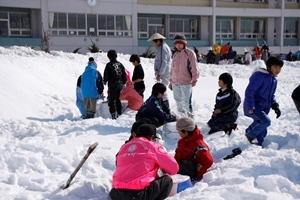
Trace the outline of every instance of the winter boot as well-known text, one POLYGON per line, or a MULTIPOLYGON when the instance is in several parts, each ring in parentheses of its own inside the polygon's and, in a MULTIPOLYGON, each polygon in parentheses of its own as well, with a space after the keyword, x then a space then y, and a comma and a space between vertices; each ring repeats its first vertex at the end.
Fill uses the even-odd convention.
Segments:
POLYGON ((225 134, 231 135, 233 129, 234 130, 238 130, 237 125, 236 123, 227 123, 226 126, 225 130, 224 128, 225 134))
POLYGON ((112 118, 112 119, 116 120, 118 118, 118 114, 119 113, 115 112, 111 114, 112 118))

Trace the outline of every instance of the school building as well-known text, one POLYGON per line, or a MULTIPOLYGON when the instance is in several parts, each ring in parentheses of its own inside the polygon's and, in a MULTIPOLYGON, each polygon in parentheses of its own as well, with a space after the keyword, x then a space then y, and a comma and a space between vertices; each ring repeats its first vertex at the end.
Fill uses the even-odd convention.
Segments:
POLYGON ((106 51, 113 49, 120 53, 130 54, 134 53, 141 54, 145 52, 152 44, 146 40, 154 33, 158 32, 164 35, 168 44, 173 48, 173 39, 176 34, 182 33, 186 36, 189 47, 197 47, 200 53, 206 53, 208 48, 221 39, 225 45, 228 41, 238 53, 243 53, 244 48, 251 50, 257 42, 267 41, 271 53, 276 54, 282 53, 286 54, 291 50, 296 51, 300 49, 300 5, 299 0, 0 0, 0 46, 20 45, 33 47, 38 50, 43 36, 48 35, 50 39, 50 50, 59 50, 72 53, 75 49, 80 48, 79 52, 86 53, 93 42, 102 50, 106 51))

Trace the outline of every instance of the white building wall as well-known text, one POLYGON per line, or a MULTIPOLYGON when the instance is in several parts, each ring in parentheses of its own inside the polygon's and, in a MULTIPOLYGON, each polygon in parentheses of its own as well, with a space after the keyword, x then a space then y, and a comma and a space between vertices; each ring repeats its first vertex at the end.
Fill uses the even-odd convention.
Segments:
MULTIPOLYGON (((137 0, 98 0, 96 5, 92 7, 87 4, 86 0, 0 0, 0 7, 19 8, 28 8, 32 9, 32 15, 36 17, 32 21, 32 29, 34 37, 42 37, 43 33, 43 29, 48 30, 48 12, 79 13, 93 14, 132 15, 132 37, 121 37, 123 38, 94 36, 92 38, 95 43, 103 50, 115 49, 119 52, 128 53, 136 53, 140 54, 145 52, 145 47, 139 47, 137 34, 138 30, 137 23, 138 13, 145 14, 165 14, 167 19, 172 15, 198 15, 201 20, 199 33, 202 40, 208 40, 211 46, 216 40, 215 34, 216 28, 216 16, 229 16, 236 17, 238 22, 241 17, 267 17, 267 42, 274 53, 288 52, 291 47, 287 47, 283 46, 283 33, 284 17, 300 17, 300 9, 284 9, 285 4, 285 0, 268 0, 268 9, 244 8, 231 8, 217 7, 217 0, 211 0, 211 7, 182 6, 162 5, 147 5, 137 4, 137 0), (277 31, 276 39, 274 43, 273 31, 275 22, 277 31)), ((71 52, 77 48, 82 47, 81 53, 88 52, 87 48, 92 44, 88 36, 51 36, 51 50, 59 50, 71 52)), ((207 47, 200 47, 200 52, 206 52, 207 47)), ((238 36, 239 27, 237 22, 236 27, 236 36, 238 36)), ((300 32, 298 29, 298 44, 300 44, 300 32)), ((236 49, 242 51, 244 47, 239 47, 236 49)), ((300 45, 292 48, 300 49, 300 45)))

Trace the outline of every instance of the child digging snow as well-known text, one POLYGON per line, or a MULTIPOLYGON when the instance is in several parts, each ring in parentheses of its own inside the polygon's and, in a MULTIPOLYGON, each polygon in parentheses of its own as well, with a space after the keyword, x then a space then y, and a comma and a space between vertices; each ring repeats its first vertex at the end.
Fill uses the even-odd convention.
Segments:
POLYGON ((177 174, 179 168, 175 159, 165 151, 161 145, 155 142, 157 137, 156 132, 156 126, 149 124, 144 124, 138 127, 136 137, 125 144, 121 147, 117 157, 117 164, 115 173, 113 175, 112 185, 113 187, 109 194, 112 200, 152 199, 163 199, 167 198, 172 188, 173 184, 172 178, 168 175, 164 175, 158 178, 157 177, 157 173, 160 168, 165 172, 171 175, 177 174))
POLYGON ((176 128, 181 138, 178 142, 178 145, 175 151, 175 158, 179 165, 179 170, 178 174, 186 175, 190 176, 190 177, 193 182, 202 180, 203 175, 212 165, 214 160, 208 146, 204 140, 200 130, 195 124, 193 119, 185 117, 178 120, 176 124, 176 128))

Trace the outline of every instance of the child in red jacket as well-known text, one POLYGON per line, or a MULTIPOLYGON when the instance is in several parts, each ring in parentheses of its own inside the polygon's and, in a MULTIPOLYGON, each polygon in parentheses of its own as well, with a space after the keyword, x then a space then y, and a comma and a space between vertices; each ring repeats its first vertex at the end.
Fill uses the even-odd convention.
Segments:
POLYGON ((213 162, 213 156, 212 156, 208 146, 203 139, 203 135, 201 133, 199 128, 194 123, 193 119, 185 117, 178 120, 176 124, 176 128, 181 138, 178 142, 178 145, 175 151, 175 158, 179 165, 179 170, 178 174, 186 175, 190 176, 192 181, 198 181, 202 179, 204 173, 206 173, 208 169, 212 166, 213 162))

